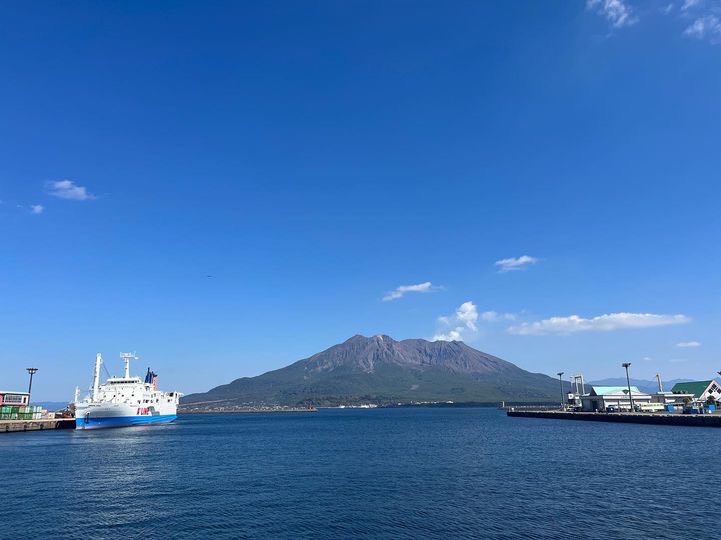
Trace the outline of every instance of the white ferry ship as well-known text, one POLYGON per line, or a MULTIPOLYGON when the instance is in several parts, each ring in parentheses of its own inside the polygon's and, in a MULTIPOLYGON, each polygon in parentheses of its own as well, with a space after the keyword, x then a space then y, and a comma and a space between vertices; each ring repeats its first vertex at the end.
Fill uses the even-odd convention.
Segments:
POLYGON ((123 377, 109 377, 104 384, 100 384, 100 371, 103 360, 99 352, 96 356, 92 393, 79 402, 79 390, 76 390, 75 405, 76 429, 91 429, 171 422, 176 419, 178 402, 182 394, 178 392, 163 392, 157 389, 157 375, 148 368, 145 379, 130 376, 130 359, 138 359, 133 353, 121 353, 125 368, 123 377))

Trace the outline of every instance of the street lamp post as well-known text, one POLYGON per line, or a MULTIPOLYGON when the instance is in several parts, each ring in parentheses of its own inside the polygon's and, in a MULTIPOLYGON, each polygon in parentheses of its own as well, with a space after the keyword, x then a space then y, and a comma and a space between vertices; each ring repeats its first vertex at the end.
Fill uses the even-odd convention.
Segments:
POLYGON ((30 396, 32 388, 33 375, 38 371, 38 368, 34 367, 29 367, 31 368, 26 368, 26 370, 29 374, 30 375, 28 391, 29 396, 28 397, 28 405, 30 402, 30 396))
POLYGON ((565 409, 564 405, 563 386, 562 375, 563 377, 564 372, 560 372, 556 374, 559 376, 560 389, 561 397, 561 410, 565 409))
POLYGON ((631 365, 631 363, 627 362, 622 364, 626 371, 627 380, 627 384, 629 395, 631 411, 632 413, 634 410, 634 405, 631 390, 629 374, 628 369, 631 365))

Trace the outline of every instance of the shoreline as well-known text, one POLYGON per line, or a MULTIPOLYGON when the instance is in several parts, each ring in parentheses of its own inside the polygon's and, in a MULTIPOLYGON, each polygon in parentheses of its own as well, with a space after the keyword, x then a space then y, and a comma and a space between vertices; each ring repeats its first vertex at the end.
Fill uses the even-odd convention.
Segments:
POLYGON ((211 409, 199 410, 201 409, 191 410, 178 410, 176 414, 181 415, 208 414, 221 414, 242 413, 246 414, 263 413, 293 413, 314 412, 318 412, 318 408, 284 407, 239 407, 235 408, 211 409))

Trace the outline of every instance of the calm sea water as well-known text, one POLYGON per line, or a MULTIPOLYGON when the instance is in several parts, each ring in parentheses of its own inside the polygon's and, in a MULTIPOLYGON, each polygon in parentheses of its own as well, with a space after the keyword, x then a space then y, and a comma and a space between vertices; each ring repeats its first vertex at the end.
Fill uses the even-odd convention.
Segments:
POLYGON ((2 489, 1 538, 419 538, 712 538, 718 535, 721 430, 510 418, 493 408, 440 409, 324 410, 316 414, 193 415, 181 417, 176 424, 87 432, 49 432, 0 435, 0 477, 2 489))

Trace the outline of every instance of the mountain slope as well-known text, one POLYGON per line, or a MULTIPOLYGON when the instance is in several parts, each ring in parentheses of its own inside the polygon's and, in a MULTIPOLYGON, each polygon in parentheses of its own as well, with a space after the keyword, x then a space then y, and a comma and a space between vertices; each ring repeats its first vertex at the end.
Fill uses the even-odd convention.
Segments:
POLYGON ((313 404, 318 405, 350 404, 364 402, 387 403, 418 401, 493 402, 502 400, 535 402, 559 400, 558 381, 545 375, 527 372, 511 363, 476 350, 461 342, 429 341, 418 339, 396 341, 387 336, 364 337, 355 336, 344 342, 284 368, 250 378, 240 378, 202 394, 192 394, 182 398, 183 405, 204 403, 242 405, 276 404, 281 405, 313 404))

